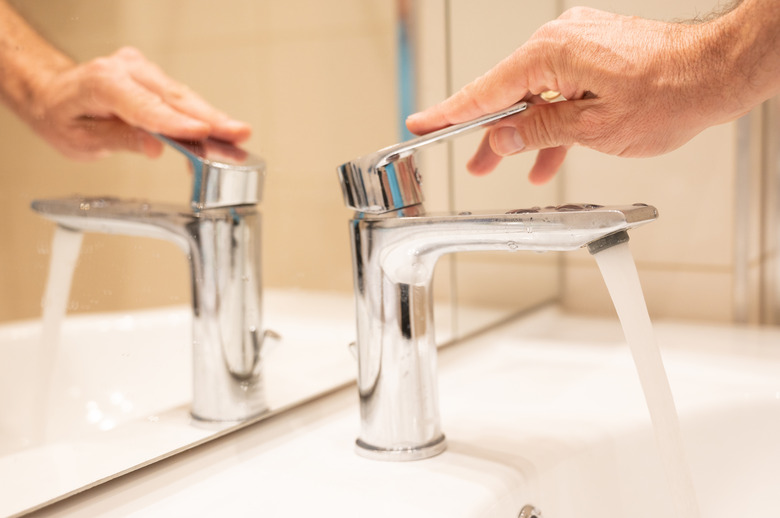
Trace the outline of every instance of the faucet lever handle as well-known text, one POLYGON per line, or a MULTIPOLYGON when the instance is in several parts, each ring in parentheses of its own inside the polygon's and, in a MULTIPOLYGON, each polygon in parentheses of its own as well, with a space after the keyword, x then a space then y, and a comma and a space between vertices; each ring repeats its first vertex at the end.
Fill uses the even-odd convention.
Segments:
POLYGON ((501 111, 486 115, 473 120, 447 127, 391 146, 341 165, 338 171, 346 206, 361 212, 374 213, 389 212, 422 203, 421 178, 414 162, 414 152, 421 147, 457 136, 494 123, 501 119, 511 116, 526 110, 529 105, 525 102, 520 102, 501 111))
POLYGON ((228 142, 208 138, 202 141, 185 141, 158 134, 152 134, 159 140, 180 152, 190 161, 193 171, 193 185, 191 203, 193 210, 198 211, 205 209, 256 204, 261 200, 262 185, 265 174, 265 164, 263 160, 228 142))
POLYGON ((376 166, 380 167, 412 153, 421 147, 457 136, 492 124, 504 118, 512 116, 527 109, 529 103, 519 102, 503 110, 482 116, 476 119, 453 125, 409 140, 381 150, 376 153, 380 157, 376 166))

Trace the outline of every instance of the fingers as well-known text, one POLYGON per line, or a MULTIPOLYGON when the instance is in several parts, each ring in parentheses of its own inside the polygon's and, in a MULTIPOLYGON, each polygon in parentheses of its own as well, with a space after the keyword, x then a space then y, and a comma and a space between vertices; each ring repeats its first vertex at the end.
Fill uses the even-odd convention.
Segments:
POLYGON ((543 149, 538 152, 534 165, 529 173, 528 177, 530 182, 535 185, 542 185, 552 179, 559 170, 566 156, 569 146, 559 146, 557 147, 543 149))
POLYGON ((147 60, 140 52, 131 48, 124 48, 117 52, 118 56, 129 64, 128 69, 133 80, 160 97, 162 101, 179 112, 196 120, 206 122, 210 127, 210 135, 218 139, 234 142, 242 141, 249 137, 251 131, 249 126, 245 123, 231 119, 227 115, 213 107, 186 86, 170 78, 156 65, 147 60))
POLYGON ((492 148, 490 143, 491 135, 489 131, 486 131, 479 146, 474 154, 467 164, 467 168, 469 172, 477 176, 485 175, 493 171, 500 162, 502 158, 499 154, 495 153, 492 148))
POLYGON ((407 127, 413 134, 425 134, 455 124, 475 119, 483 115, 499 111, 525 98, 529 91, 518 84, 511 85, 503 85, 504 79, 500 72, 495 69, 489 74, 496 77, 483 77, 465 87, 452 96, 441 103, 425 110, 411 115, 406 120, 407 127))
POLYGON ((155 65, 147 60, 136 49, 124 48, 108 58, 99 58, 81 67, 80 76, 89 94, 84 103, 92 102, 98 106, 85 106, 85 110, 96 110, 98 115, 109 115, 117 117, 130 125, 152 132, 165 134, 177 138, 191 140, 201 140, 210 136, 235 143, 244 140, 252 133, 250 127, 245 123, 231 119, 211 106, 188 88, 168 77, 155 65))
POLYGON ((530 150, 541 150, 530 176, 532 183, 543 183, 551 178, 559 168, 568 148, 579 141, 583 127, 587 127, 586 113, 592 106, 591 100, 568 101, 551 104, 534 105, 524 112, 505 120, 487 131, 479 147, 467 165, 470 172, 477 175, 487 174, 495 168, 503 157, 530 150))
POLYGON ((406 122, 408 130, 416 134, 424 134, 454 124, 474 119, 486 114, 496 112, 532 95, 548 89, 556 89, 555 85, 548 87, 533 80, 528 76, 528 71, 537 71, 538 66, 533 66, 535 57, 534 44, 526 44, 481 77, 475 80, 441 103, 409 117, 406 122))
POLYGON ((575 98, 572 85, 559 84, 563 76, 558 57, 565 55, 567 51, 565 38, 557 32, 557 27, 551 22, 538 30, 532 38, 487 72, 467 85, 450 97, 437 105, 412 115, 406 121, 408 129, 415 134, 424 134, 454 124, 474 119, 480 116, 498 111, 522 100, 529 100, 546 91, 557 91, 567 98, 575 98))
POLYGON ((211 127, 208 123, 178 111, 159 97, 137 83, 128 75, 124 73, 118 73, 113 80, 108 82, 98 81, 94 84, 94 99, 109 112, 131 126, 139 128, 155 133, 162 133, 179 139, 198 140, 205 139, 211 132, 211 127))

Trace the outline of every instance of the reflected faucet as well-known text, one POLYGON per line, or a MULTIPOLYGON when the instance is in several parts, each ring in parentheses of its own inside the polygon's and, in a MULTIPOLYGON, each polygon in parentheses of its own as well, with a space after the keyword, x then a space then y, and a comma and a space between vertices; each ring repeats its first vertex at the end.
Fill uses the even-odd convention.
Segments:
POLYGON ((344 164, 337 169, 346 205, 357 212, 350 225, 357 324, 358 385, 361 416, 361 431, 356 443, 359 455, 382 460, 411 460, 427 458, 443 451, 446 443, 440 424, 436 368, 437 354, 433 321, 432 276, 436 262, 442 255, 455 252, 504 250, 565 251, 587 246, 593 253, 627 239, 626 230, 656 219, 657 209, 644 204, 611 207, 589 204, 569 204, 552 207, 481 213, 464 212, 429 215, 424 210, 420 175, 413 157, 419 148, 493 123, 526 110, 528 103, 519 103, 503 111, 404 142, 344 164))
POLYGON ((261 375, 261 351, 266 333, 262 329, 260 257, 260 215, 257 209, 265 170, 263 161, 230 144, 209 139, 202 142, 182 142, 159 136, 161 140, 187 156, 193 171, 193 189, 190 207, 161 205, 111 198, 72 198, 32 201, 32 209, 69 230, 157 238, 175 243, 190 259, 192 292, 193 398, 191 412, 195 418, 207 421, 242 421, 263 413, 268 410, 261 375))

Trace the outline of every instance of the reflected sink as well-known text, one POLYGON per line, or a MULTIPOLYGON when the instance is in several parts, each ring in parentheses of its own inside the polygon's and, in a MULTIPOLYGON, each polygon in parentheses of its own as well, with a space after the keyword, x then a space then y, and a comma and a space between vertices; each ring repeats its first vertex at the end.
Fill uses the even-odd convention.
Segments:
MULTIPOLYGON (((650 518, 675 516, 634 366, 617 321, 573 317, 551 307, 440 351, 439 378, 443 427, 450 447, 442 454, 426 460, 400 463, 367 460, 354 454, 354 442, 360 423, 354 385, 268 420, 106 484, 43 510, 39 516, 93 516, 100 513, 202 516, 262 514, 267 517, 310 516, 383 516, 469 518, 483 517, 516 518, 524 505, 533 504, 548 518, 650 518)), ((655 327, 677 404, 702 518, 775 518, 780 507, 780 353, 780 331, 661 322, 655 327)))
MULTIPOLYGON (((30 510, 189 448, 242 426, 236 423, 203 423, 190 417, 192 385, 191 307, 181 307, 154 310, 66 317, 57 338, 56 355, 41 355, 41 322, 37 320, 0 325, 0 400, 4 406, 0 416, 0 478, 3 482, 0 500, 0 517, 30 510)), ((354 363, 346 346, 355 339, 352 294, 322 293, 272 289, 265 292, 267 323, 282 336, 265 351, 263 377, 269 410, 262 419, 354 380, 354 363)))
POLYGON ((0 393, 5 409, 0 418, 0 455, 19 452, 44 443, 60 442, 94 433, 110 432, 132 421, 145 420, 153 423, 159 418, 158 414, 186 404, 191 397, 189 339, 189 309, 184 307, 162 311, 136 312, 128 314, 69 317, 62 326, 59 347, 55 347, 56 358, 39 358, 41 334, 40 322, 32 321, 0 326, 0 364, 15 367, 4 371, 0 381, 0 393), (45 374, 47 362, 51 362, 51 376, 47 382, 45 374))

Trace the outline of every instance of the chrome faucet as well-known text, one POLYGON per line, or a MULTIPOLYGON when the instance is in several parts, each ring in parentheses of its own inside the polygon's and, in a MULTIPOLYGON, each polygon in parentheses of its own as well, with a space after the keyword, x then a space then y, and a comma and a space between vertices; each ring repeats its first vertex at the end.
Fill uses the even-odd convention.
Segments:
POLYGON ((196 419, 211 421, 241 421, 265 412, 267 407, 261 373, 261 351, 265 334, 262 329, 260 251, 260 216, 256 206, 260 199, 265 167, 263 161, 230 144, 212 140, 195 143, 182 142, 158 136, 163 141, 181 152, 189 159, 193 172, 193 189, 190 207, 161 205, 110 198, 72 198, 32 201, 32 208, 43 216, 70 230, 157 238, 175 243, 190 259, 192 292, 193 398, 191 412, 196 419))
POLYGON ((424 211, 420 175, 414 160, 414 152, 425 145, 494 123, 503 118, 520 113, 530 106, 526 103, 519 103, 503 111, 445 129, 392 146, 339 166, 338 173, 346 204, 357 212, 350 225, 357 324, 358 385, 361 416, 361 431, 356 443, 358 453, 366 457, 387 460, 410 460, 426 458, 442 452, 446 446, 440 424, 436 368, 437 351, 434 333, 431 281, 435 265, 441 255, 454 252, 493 250, 568 251, 589 245, 592 254, 628 238, 625 230, 656 219, 656 208, 643 204, 614 207, 578 204, 483 213, 466 212, 429 215, 424 211))

